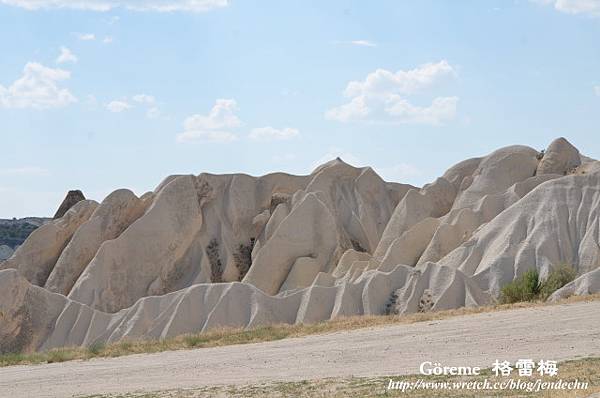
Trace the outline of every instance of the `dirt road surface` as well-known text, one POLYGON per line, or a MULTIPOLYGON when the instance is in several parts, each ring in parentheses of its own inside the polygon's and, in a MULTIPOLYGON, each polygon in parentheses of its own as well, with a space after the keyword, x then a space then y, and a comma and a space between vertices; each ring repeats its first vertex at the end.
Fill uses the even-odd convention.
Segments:
POLYGON ((271 381, 295 381, 334 377, 399 375, 418 373, 420 363, 428 360, 450 366, 477 366, 488 369, 496 359, 514 362, 519 358, 538 360, 543 359, 560 361, 589 356, 600 356, 600 301, 595 301, 459 316, 443 320, 396 325, 281 340, 272 342, 128 356, 119 358, 0 368, 0 397, 67 397, 105 393, 122 393, 138 391, 150 391, 218 385, 254 384, 271 381))

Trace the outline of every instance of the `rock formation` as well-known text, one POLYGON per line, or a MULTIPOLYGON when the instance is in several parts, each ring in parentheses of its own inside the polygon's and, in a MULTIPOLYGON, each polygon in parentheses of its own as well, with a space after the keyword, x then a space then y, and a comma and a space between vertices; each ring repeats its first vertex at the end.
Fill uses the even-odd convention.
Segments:
POLYGON ((567 263, 577 268, 579 278, 555 293, 551 299, 600 291, 600 239, 600 163, 584 156, 563 137, 542 152, 523 146, 512 146, 455 165, 434 182, 421 188, 383 181, 371 168, 354 168, 338 158, 319 167, 306 177, 277 173, 261 176, 208 174, 169 176, 153 191, 138 197, 128 190, 117 190, 99 203, 81 200, 61 217, 37 229, 9 259, 0 264, 0 352, 44 350, 55 347, 117 341, 124 338, 161 338, 223 326, 248 327, 280 322, 289 323, 315 322, 348 315, 422 312, 492 303, 502 287, 530 268, 538 269, 543 279, 556 265, 567 263))
POLYGON ((57 219, 63 217, 67 211, 73 207, 76 204, 81 201, 86 199, 82 192, 79 190, 70 190, 67 194, 54 216, 53 219, 57 219))

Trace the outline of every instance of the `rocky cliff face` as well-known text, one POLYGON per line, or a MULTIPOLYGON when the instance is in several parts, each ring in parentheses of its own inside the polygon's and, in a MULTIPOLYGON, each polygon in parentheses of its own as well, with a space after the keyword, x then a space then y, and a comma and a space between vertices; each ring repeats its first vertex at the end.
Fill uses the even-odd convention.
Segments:
POLYGON ((524 146, 505 147, 483 157, 467 160, 450 168, 442 177, 422 188, 383 181, 371 168, 355 168, 338 159, 324 164, 305 177, 276 173, 260 177, 204 174, 167 177, 154 191, 137 198, 130 190, 117 190, 101 202, 81 200, 61 217, 37 229, 10 259, 0 265, 0 281, 8 290, 0 289, 0 311, 6 321, 0 324, 1 351, 44 349, 67 345, 87 345, 97 341, 115 341, 127 337, 164 337, 222 326, 250 327, 276 322, 314 322, 345 315, 404 313, 483 305, 493 301, 502 286, 534 266, 544 276, 555 266, 566 262, 576 267, 581 277, 556 293, 556 297, 600 290, 600 245, 599 241, 600 163, 585 157, 565 139, 557 139, 542 153, 524 146))

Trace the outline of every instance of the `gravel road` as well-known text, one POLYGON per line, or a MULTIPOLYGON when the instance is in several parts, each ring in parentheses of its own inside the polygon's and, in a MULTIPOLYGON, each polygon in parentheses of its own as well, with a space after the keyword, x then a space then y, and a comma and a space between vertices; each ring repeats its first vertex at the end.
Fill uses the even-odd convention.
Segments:
POLYGON ((514 361, 520 358, 539 360, 546 359, 561 361, 589 356, 600 356, 600 301, 594 301, 461 316, 435 321, 395 325, 289 339, 274 342, 128 356, 119 358, 76 361, 54 364, 0 368, 0 397, 67 397, 105 393, 123 393, 137 391, 150 391, 229 384, 253 384, 270 381, 294 381, 333 377, 401 375, 418 373, 420 363, 427 360, 451 366, 478 366, 488 369, 496 359, 514 361))

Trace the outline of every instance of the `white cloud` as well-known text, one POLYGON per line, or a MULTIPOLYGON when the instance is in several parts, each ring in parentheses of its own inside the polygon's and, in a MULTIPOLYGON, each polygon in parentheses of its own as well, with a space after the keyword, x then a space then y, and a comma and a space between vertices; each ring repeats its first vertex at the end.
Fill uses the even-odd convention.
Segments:
POLYGON ((176 11, 189 12, 204 12, 209 10, 228 6, 228 0, 0 0, 0 4, 4 4, 24 8, 28 10, 49 9, 72 9, 105 12, 118 8, 125 8, 130 10, 139 11, 172 12, 176 11))
POLYGON ((155 97, 151 95, 145 94, 137 94, 129 98, 123 98, 119 100, 114 100, 105 105, 106 109, 112 112, 118 113, 134 108, 134 103, 140 104, 142 109, 146 109, 146 116, 151 119, 157 118, 160 114, 155 97))
POLYGON ((355 120, 366 120, 373 117, 386 119, 398 123, 406 123, 438 125, 455 118, 458 99, 457 97, 438 97, 433 99, 431 105, 424 107, 413 105, 406 97, 428 88, 444 78, 456 76, 456 70, 446 60, 435 63, 428 63, 411 70, 392 72, 382 69, 378 69, 370 74, 362 81, 350 81, 344 91, 344 96, 350 99, 346 104, 332 108, 325 113, 326 119, 348 122, 355 120))
POLYGON ((60 55, 56 58, 56 63, 60 64, 69 62, 73 62, 74 63, 78 61, 78 58, 67 48, 63 46, 63 47, 60 48, 60 55))
POLYGON ((350 42, 350 43, 357 46, 374 47, 378 46, 377 45, 376 43, 366 40, 354 40, 350 42))
POLYGON ((133 101, 140 103, 146 104, 150 104, 150 105, 155 103, 155 97, 150 95, 144 94, 137 94, 132 97, 133 101))
POLYGON ((131 109, 132 107, 128 102, 120 100, 113 100, 106 105, 106 109, 114 113, 118 113, 131 109))
POLYGON ((594 87, 595 94, 598 96, 600 96, 600 85, 598 85, 594 87))
POLYGON ((25 167, 0 169, 0 175, 5 176, 46 176, 50 175, 48 170, 40 167, 34 166, 23 166, 25 167))
POLYGON ((583 14, 598 17, 600 17, 600 0, 531 0, 534 2, 546 5, 551 5, 558 11, 570 14, 583 14))
POLYGON ((217 99, 213 107, 207 116, 197 114, 189 117, 185 121, 184 125, 187 130, 203 130, 212 129, 233 128, 241 126, 241 122, 235 113, 238 109, 236 100, 231 99, 217 99))
POLYGON ((77 35, 78 39, 82 41, 92 41, 96 39, 96 38, 95 34, 91 33, 80 33, 78 34, 77 35))
POLYGON ((441 97, 435 98, 430 106, 426 107, 421 107, 413 105, 403 98, 399 96, 391 96, 385 108, 385 111, 402 123, 413 124, 419 124, 440 125, 447 121, 453 120, 456 115, 458 101, 458 97, 441 97))
POLYGON ((64 107, 69 104, 78 101, 68 89, 60 88, 58 82, 70 79, 70 72, 60 69, 49 68, 34 62, 28 62, 23 69, 23 76, 7 87, 0 85, 0 107, 9 108, 31 108, 40 109, 64 107))
POLYGON ((344 92, 345 96, 352 97, 363 95, 378 95, 385 96, 389 94, 410 94, 416 92, 432 85, 441 79, 456 74, 455 70, 445 59, 437 63, 428 63, 411 70, 406 71, 400 70, 394 73, 383 69, 378 69, 368 75, 364 81, 351 81, 347 86, 344 92))
POLYGON ((295 137, 299 135, 299 130, 294 128, 289 128, 277 129, 270 126, 266 126, 268 127, 255 128, 251 130, 249 137, 254 140, 262 140, 266 141, 271 140, 287 140, 295 137))
POLYGON ((109 36, 105 36, 103 40, 101 41, 105 44, 109 44, 113 42, 113 37, 109 36))
POLYGON ((230 142, 237 139, 237 135, 228 130, 239 127, 242 123, 235 113, 238 109, 236 101, 232 99, 217 99, 214 106, 207 115, 195 114, 185 119, 184 124, 184 132, 177 135, 177 142, 207 141, 212 142, 230 142))
POLYGON ((370 110, 367 104, 367 100, 365 96, 357 96, 348 103, 331 109, 326 112, 325 117, 330 120, 335 120, 343 122, 347 122, 356 119, 362 119, 366 118, 370 114, 370 110))

